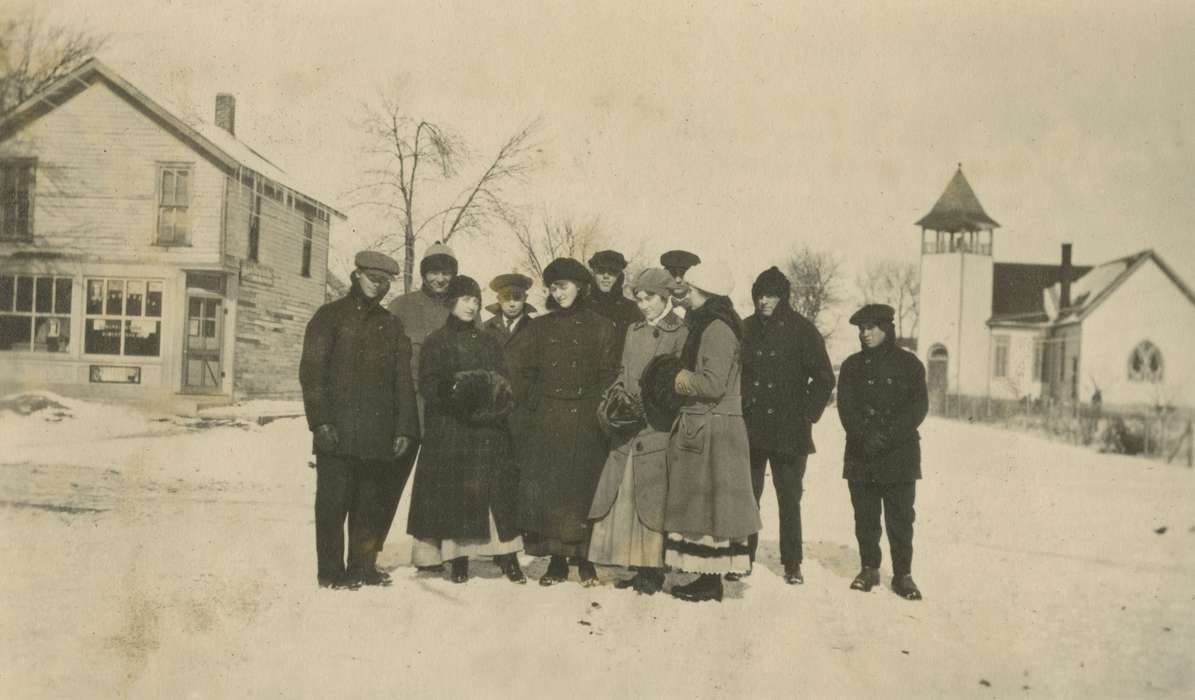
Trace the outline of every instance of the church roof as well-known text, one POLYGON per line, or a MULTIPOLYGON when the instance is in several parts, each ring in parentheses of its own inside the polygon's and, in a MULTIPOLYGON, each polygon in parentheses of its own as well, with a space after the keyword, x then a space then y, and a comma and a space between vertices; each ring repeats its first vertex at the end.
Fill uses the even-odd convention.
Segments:
MULTIPOLYGON (((1133 273, 1148 262, 1152 260, 1191 302, 1195 305, 1195 294, 1161 258, 1151 248, 1143 251, 1101 264, 1071 286, 1071 304, 1061 311, 1054 323, 1064 323, 1080 321, 1108 297, 1133 273)), ((1060 285, 1054 285, 1046 290, 1055 306, 1060 296, 1060 285)))
MULTIPOLYGON (((1061 282, 1061 265, 1051 264, 994 263, 993 270, 992 309, 990 322, 1021 323, 1034 324, 1048 321, 1042 291, 1061 282)), ((1072 266, 1072 284, 1091 270, 1091 266, 1072 266)))
POLYGON ((930 212, 914 224, 924 229, 953 233, 960 232, 970 232, 998 228, 999 224, 988 216, 962 172, 961 164, 930 212))

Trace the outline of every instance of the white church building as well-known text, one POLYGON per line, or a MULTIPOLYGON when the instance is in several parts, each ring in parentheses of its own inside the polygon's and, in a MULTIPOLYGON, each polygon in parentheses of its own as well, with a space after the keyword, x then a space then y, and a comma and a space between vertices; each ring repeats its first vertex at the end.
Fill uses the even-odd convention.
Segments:
POLYGON ((1195 337, 1195 294, 1153 250, 1145 250, 1092 267, 1072 265, 1070 244, 1062 244, 1059 265, 993 262, 993 245, 998 224, 985 211, 959 168, 930 212, 915 224, 921 228, 921 274, 918 354, 926 365, 932 408, 938 412, 969 398, 1087 402, 1097 396, 1109 406, 1195 406, 1195 354, 1189 346, 1195 337))

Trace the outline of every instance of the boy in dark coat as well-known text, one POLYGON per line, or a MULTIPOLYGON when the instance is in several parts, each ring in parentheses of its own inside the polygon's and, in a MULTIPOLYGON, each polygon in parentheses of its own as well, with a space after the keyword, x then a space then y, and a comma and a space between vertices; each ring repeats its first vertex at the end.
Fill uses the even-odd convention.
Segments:
MULTIPOLYGON (((762 494, 766 467, 770 463, 780 516, 780 551, 787 584, 803 584, 801 568, 803 553, 800 503, 803 493, 803 479, 809 454, 815 452, 811 426, 821 418, 835 384, 834 373, 821 335, 813 324, 789 306, 790 282, 778 268, 772 267, 760 274, 752 287, 752 296, 757 312, 744 321, 742 391, 744 413, 749 434, 752 484, 757 504, 762 494)), ((758 538, 752 535, 749 543, 751 558, 754 562, 758 538)))
POLYGON ((851 316, 850 323, 858 327, 863 350, 844 361, 839 377, 838 410, 846 435, 843 476, 848 482, 854 513, 856 535, 863 567, 850 588, 866 592, 879 583, 881 516, 882 510, 893 562, 892 591, 912 601, 923 597, 911 576, 912 545, 916 480, 921 478, 918 428, 928 413, 928 400, 924 366, 916 356, 895 346, 894 309, 884 304, 868 304, 851 316))
POLYGON ((619 352, 627 330, 630 325, 644 320, 644 316, 634 301, 627 298, 623 292, 627 262, 622 254, 613 250, 603 250, 594 254, 588 262, 594 280, 589 297, 590 309, 618 324, 619 335, 617 340, 619 352))
POLYGON ((420 431, 411 368, 411 345, 400 322, 379 305, 399 267, 393 259, 370 250, 358 253, 349 295, 320 307, 306 327, 299 374, 307 420, 314 436, 317 476, 315 506, 318 579, 321 586, 387 585, 389 577, 375 568, 376 557, 384 542, 386 505, 382 485, 400 457, 409 452, 420 431), (349 546, 347 569, 344 560, 344 527, 347 516, 349 546))

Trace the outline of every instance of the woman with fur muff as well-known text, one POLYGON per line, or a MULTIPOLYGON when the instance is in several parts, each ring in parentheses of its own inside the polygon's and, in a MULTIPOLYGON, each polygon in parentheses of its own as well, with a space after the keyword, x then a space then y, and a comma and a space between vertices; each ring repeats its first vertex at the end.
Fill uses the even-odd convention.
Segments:
POLYGON ((734 282, 724 262, 716 260, 693 267, 684 278, 688 289, 681 301, 688 310, 686 321, 689 333, 681 353, 680 369, 673 373, 672 385, 682 401, 668 447, 668 482, 663 526, 668 533, 665 544, 665 563, 671 569, 700 574, 692 583, 672 587, 671 594, 686 601, 722 600, 722 574, 746 572, 750 566, 748 537, 759 531, 761 523, 752 488, 747 433, 742 410, 741 387, 741 322, 729 298, 734 282))
POLYGON ((519 493, 520 525, 526 536, 527 554, 551 557, 546 573, 540 579, 541 585, 553 585, 568 579, 569 558, 575 562, 583 586, 597 584, 596 570, 588 557, 589 541, 588 518, 598 480, 609 451, 609 441, 598 423, 597 408, 605 389, 613 383, 619 367, 618 325, 592 310, 586 295, 591 283, 589 271, 578 260, 558 257, 543 270, 543 280, 549 291, 547 313, 534 319, 528 327, 528 355, 522 369, 526 378, 527 422, 533 426, 522 461, 519 493))
POLYGON ((451 580, 460 584, 468 580, 468 561, 471 556, 492 556, 508 579, 519 584, 526 581, 516 554, 524 548, 517 524, 517 474, 506 417, 515 405, 503 353, 496 339, 475 325, 481 302, 481 289, 473 279, 463 275, 453 278, 446 293, 450 312, 445 326, 429 335, 421 350, 418 379, 425 398, 425 420, 422 448, 415 474, 407 531, 415 538, 412 563, 421 568, 451 562, 451 580))
POLYGON ((642 406, 640 380, 648 364, 658 356, 679 356, 688 333, 683 321, 672 309, 673 278, 662 268, 649 268, 641 272, 631 286, 635 300, 645 319, 629 325, 623 347, 621 368, 618 380, 607 390, 598 416, 612 441, 612 448, 603 470, 589 515, 593 521, 588 557, 594 562, 638 569, 634 577, 616 584, 620 588, 632 588, 639 593, 653 594, 661 590, 664 580, 664 553, 663 513, 667 479, 665 455, 671 424, 655 425, 648 422, 642 406))

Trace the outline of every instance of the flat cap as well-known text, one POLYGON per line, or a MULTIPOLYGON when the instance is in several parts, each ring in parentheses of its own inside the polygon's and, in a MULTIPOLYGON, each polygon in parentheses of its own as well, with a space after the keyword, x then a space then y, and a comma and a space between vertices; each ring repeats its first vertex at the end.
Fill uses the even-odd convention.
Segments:
POLYGON ((504 289, 509 288, 515 288, 524 290, 528 290, 533 284, 531 279, 524 275, 516 273, 506 273, 497 276, 490 281, 489 285, 490 289, 496 292, 500 292, 504 289))
POLYGON ((620 252, 612 250, 597 251, 589 260, 588 262, 590 269, 605 268, 621 271, 625 269, 627 262, 625 258, 620 252))
POLYGON ((867 304, 854 313, 849 320, 850 324, 859 326, 866 323, 880 325, 878 324, 893 323, 895 314, 893 307, 885 304, 867 304))
POLYGON ((631 286, 632 292, 636 294, 641 291, 647 292, 666 298, 670 297, 672 292, 677 285, 671 275, 661 268, 645 268, 636 278, 631 286))
POLYGON ((671 250, 662 254, 660 258, 660 264, 665 267, 680 268, 688 269, 701 263, 700 257, 693 253, 683 250, 671 250))
POLYGON ((356 268, 376 270, 392 275, 398 275, 400 272, 400 268, 397 262, 389 256, 376 251, 365 250, 357 253, 354 260, 356 268))

